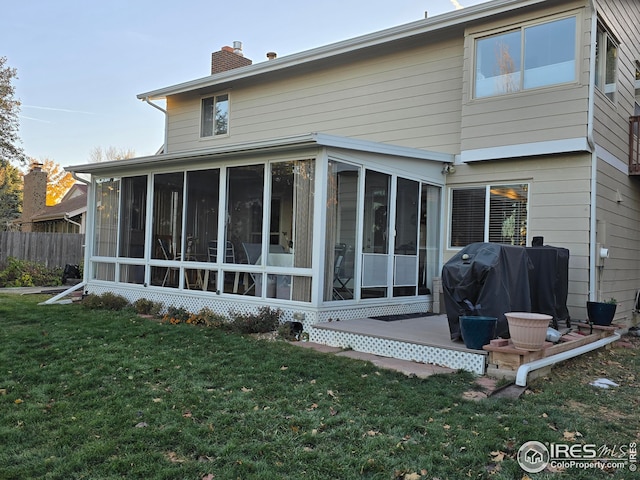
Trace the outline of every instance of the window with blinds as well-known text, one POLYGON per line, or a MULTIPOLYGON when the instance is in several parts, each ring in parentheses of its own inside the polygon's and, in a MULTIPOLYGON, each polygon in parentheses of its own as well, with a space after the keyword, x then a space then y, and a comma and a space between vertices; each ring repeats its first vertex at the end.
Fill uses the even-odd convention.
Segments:
POLYGON ((452 190, 451 205, 450 247, 462 247, 475 242, 487 242, 525 246, 527 237, 528 199, 528 184, 515 184, 513 185, 495 185, 484 187, 457 189, 452 190))

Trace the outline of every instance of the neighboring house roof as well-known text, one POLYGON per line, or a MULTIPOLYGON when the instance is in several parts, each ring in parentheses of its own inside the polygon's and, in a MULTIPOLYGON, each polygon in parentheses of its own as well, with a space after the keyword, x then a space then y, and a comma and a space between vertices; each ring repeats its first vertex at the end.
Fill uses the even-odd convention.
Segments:
POLYGON ((356 53, 361 55, 363 50, 385 46, 394 48, 392 44, 415 40, 415 36, 438 32, 453 27, 462 27, 471 22, 514 10, 520 10, 524 7, 548 2, 550 0, 495 0, 490 2, 468 7, 432 17, 361 36, 317 48, 248 66, 237 68, 217 74, 140 94, 136 97, 142 100, 162 99, 172 95, 188 92, 206 91, 212 87, 222 87, 238 80, 249 80, 254 77, 277 73, 293 67, 302 68, 329 60, 333 61, 338 57, 356 53))
POLYGON ((87 185, 78 183, 73 185, 67 193, 59 203, 55 205, 45 207, 45 210, 33 216, 31 222, 39 222, 59 220, 76 216, 86 212, 87 206, 87 185))

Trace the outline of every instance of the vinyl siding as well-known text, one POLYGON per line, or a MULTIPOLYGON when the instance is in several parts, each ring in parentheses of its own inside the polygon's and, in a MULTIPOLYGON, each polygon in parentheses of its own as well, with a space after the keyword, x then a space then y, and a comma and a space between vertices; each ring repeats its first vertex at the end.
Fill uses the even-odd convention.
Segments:
POLYGON ((640 288, 640 250, 638 240, 640 236, 640 192, 637 181, 601 159, 598 163, 597 202, 597 241, 610 250, 610 257, 604 261, 604 266, 601 271, 601 280, 598 286, 601 298, 615 297, 619 303, 617 316, 622 313, 628 316, 634 304, 636 290, 640 288), (622 201, 617 203, 618 194, 622 201))
POLYGON ((586 11, 583 7, 585 2, 567 2, 561 6, 522 14, 508 19, 470 28, 466 30, 462 120, 461 151, 467 151, 478 149, 575 138, 587 138, 589 62, 588 33, 590 23, 586 11), (577 15, 577 80, 573 83, 539 88, 508 94, 476 99, 472 98, 474 70, 474 58, 475 40, 478 36, 538 20, 548 20, 550 15, 577 15))
POLYGON ((351 63, 327 68, 315 73, 294 75, 283 80, 263 82, 257 85, 238 87, 230 90, 230 107, 229 136, 205 140, 199 138, 200 108, 200 96, 184 95, 169 97, 167 103, 169 115, 168 151, 173 152, 190 150, 228 143, 237 143, 311 132, 319 132, 452 153, 459 152, 460 133, 463 39, 459 37, 425 45, 421 45, 372 58, 365 58, 351 63))
POLYGON ((629 320, 634 306, 636 290, 640 287, 640 185, 636 179, 627 175, 629 130, 629 116, 633 115, 635 90, 634 84, 636 61, 640 61, 640 3, 632 1, 609 0, 598 2, 599 17, 619 42, 617 69, 617 87, 615 102, 612 102, 596 88, 595 98, 594 139, 599 148, 607 152, 604 159, 599 159, 597 169, 597 206, 596 210, 597 228, 597 241, 610 250, 610 258, 605 260, 596 287, 599 297, 603 299, 614 297, 619 301, 615 320, 629 320), (623 201, 617 202, 618 197, 623 201))
POLYGON ((597 144, 601 146, 613 155, 626 163, 628 158, 629 116, 633 115, 635 91, 634 83, 635 77, 636 61, 640 61, 640 2, 617 0, 598 1, 599 17, 619 42, 617 68, 617 89, 614 103, 612 102, 596 88, 595 105, 594 137, 597 144))
MULTIPOLYGON (((458 187, 526 183, 530 184, 528 218, 528 245, 534 236, 543 236, 545 245, 568 248, 570 252, 569 273, 569 291, 568 306, 571 315, 578 319, 584 308, 589 289, 589 251, 590 187, 591 154, 573 154, 569 155, 503 160, 496 162, 479 162, 467 165, 456 166, 456 172, 447 177, 447 189, 458 187)), ((447 249, 450 213, 448 210, 445 214, 445 243, 444 262, 449 259, 459 250, 447 249)))

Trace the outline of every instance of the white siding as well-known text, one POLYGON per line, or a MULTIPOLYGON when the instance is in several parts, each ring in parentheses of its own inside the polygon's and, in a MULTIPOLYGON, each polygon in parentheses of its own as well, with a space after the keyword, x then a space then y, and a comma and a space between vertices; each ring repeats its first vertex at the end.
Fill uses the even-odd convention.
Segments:
MULTIPOLYGON (((569 293, 568 304, 570 315, 574 318, 585 318, 584 309, 589 287, 589 269, 590 169, 591 157, 588 153, 571 155, 528 158, 517 160, 503 160, 499 162, 485 162, 456 166, 456 172, 447 177, 447 188, 483 185, 530 183, 528 218, 528 245, 534 236, 544 236, 544 244, 570 249, 569 293)), ((445 250, 445 262, 455 254, 458 250, 445 250)), ((445 243, 448 236, 448 223, 445 227, 445 243)), ((449 219, 451 215, 447 211, 444 218, 449 219)))
POLYGON ((583 6, 585 2, 573 1, 552 9, 533 12, 529 11, 507 19, 469 28, 466 32, 462 122, 461 150, 466 151, 494 147, 577 138, 587 138, 588 90, 588 35, 583 35, 591 26, 583 6), (577 55, 578 65, 577 82, 569 84, 542 88, 478 99, 472 99, 474 48, 475 36, 490 30, 506 28, 557 14, 577 14, 577 28, 578 40, 577 55))
POLYGON ((421 45, 372 58, 366 58, 343 65, 325 68, 319 72, 295 75, 276 81, 267 81, 257 85, 233 88, 230 92, 230 136, 206 140, 199 139, 200 96, 180 95, 168 99, 169 123, 168 152, 190 150, 228 143, 237 143, 311 132, 320 132, 453 153, 459 152, 460 136, 460 108, 463 41, 461 37, 456 39, 443 40, 431 45, 421 45))
POLYGON ((634 109, 634 86, 636 62, 640 60, 640 1, 607 0, 598 2, 599 15, 606 27, 610 30, 620 43, 618 50, 618 69, 617 90, 615 98, 613 103, 596 88, 595 109, 594 135, 596 143, 618 158, 627 162, 628 156, 629 126, 629 116, 633 115, 634 109))

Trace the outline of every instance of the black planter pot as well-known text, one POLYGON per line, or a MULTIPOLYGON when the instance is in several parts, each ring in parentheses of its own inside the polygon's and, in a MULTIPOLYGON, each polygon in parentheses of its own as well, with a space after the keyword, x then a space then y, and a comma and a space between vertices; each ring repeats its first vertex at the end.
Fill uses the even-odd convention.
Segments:
POLYGON ((589 321, 595 325, 606 326, 611 325, 613 318, 615 314, 617 305, 612 303, 594 302, 587 301, 587 312, 589 321))

